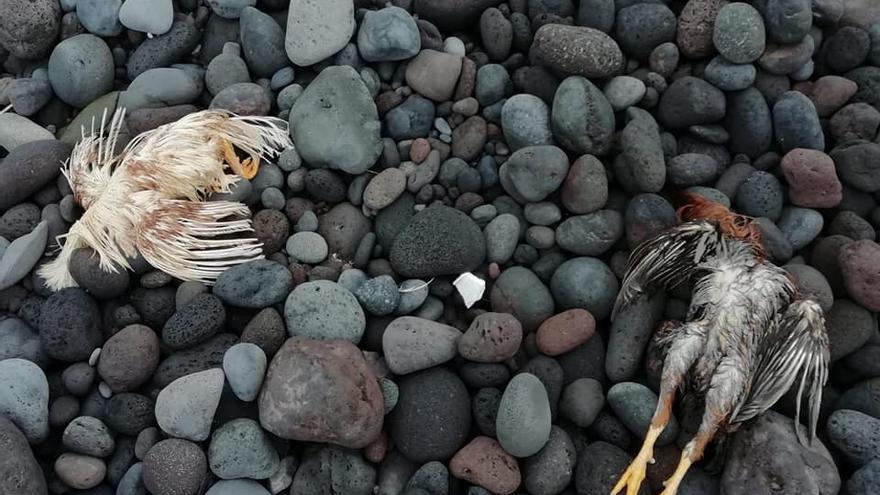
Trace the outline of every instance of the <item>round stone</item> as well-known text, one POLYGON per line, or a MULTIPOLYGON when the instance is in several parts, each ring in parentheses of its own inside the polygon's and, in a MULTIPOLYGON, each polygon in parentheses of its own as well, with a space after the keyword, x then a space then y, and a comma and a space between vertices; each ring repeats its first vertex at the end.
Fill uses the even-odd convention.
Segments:
POLYGON ((94 34, 103 37, 113 37, 119 35, 124 29, 118 19, 119 12, 122 4, 122 0, 111 0, 107 1, 91 0, 76 1, 76 14, 79 21, 85 29, 94 34))
POLYGON ((225 423, 212 434, 208 454, 208 461, 211 471, 221 479, 234 479, 238 478, 263 479, 269 478, 279 467, 280 461, 278 454, 267 435, 256 421, 248 418, 239 418, 225 423))
POLYGON ((276 75, 282 74, 278 77, 288 79, 281 71, 289 70, 289 82, 280 86, 284 87, 291 83, 293 78, 293 69, 287 66, 289 62, 284 49, 284 32, 280 25, 268 14, 262 12, 256 8, 249 6, 240 10, 240 34, 242 49, 244 57, 252 71, 259 77, 272 77, 272 89, 280 89, 276 84, 276 75))
POLYGON ((37 444, 45 440, 49 433, 49 386, 44 372, 33 362, 18 358, 13 358, 0 361, 0 382, 5 384, 0 390, 0 411, 4 417, 12 422, 27 438, 31 444, 37 444))
POLYGON ((825 118, 831 117, 835 112, 845 105, 850 98, 855 94, 858 88, 856 83, 843 77, 831 75, 827 75, 821 77, 814 82, 809 97, 816 107, 817 113, 820 117, 825 118))
POLYGON ((736 195, 736 205, 741 213, 755 217, 766 217, 775 221, 781 216, 783 209, 783 193, 781 185, 776 177, 764 171, 755 171, 750 174, 737 190, 736 195))
POLYGON ((624 222, 621 214, 613 210, 600 210, 584 215, 573 216, 560 223, 556 230, 556 242, 561 248, 579 255, 592 256, 598 256, 605 253, 623 237, 624 231, 624 222))
POLYGON ((43 495, 48 493, 45 476, 40 466, 34 456, 30 446, 28 440, 15 424, 4 416, 0 415, 0 447, 5 454, 0 461, 0 472, 8 474, 0 479, 0 493, 23 493, 43 495))
POLYGON ((736 91, 743 90, 753 85, 756 78, 757 71, 753 64, 734 64, 719 56, 712 59, 705 69, 704 74, 705 79, 718 88, 724 91, 736 91))
POLYGON ((161 390, 156 399, 155 415, 157 423, 163 431, 171 436, 199 442, 207 439, 210 435, 212 422, 219 403, 225 380, 224 371, 214 368, 184 376, 175 380, 161 390))
POLYGON ((227 381, 234 394, 242 401, 249 402, 256 399, 261 388, 267 366, 267 360, 265 352, 258 345, 242 342, 231 347, 224 353, 223 366, 227 381))
POLYGON ((552 23, 546 23, 535 32, 529 55, 536 63, 566 74, 576 74, 591 78, 602 78, 618 72, 623 67, 623 55, 617 43, 611 37, 599 30, 593 28, 552 23))
POLYGON ((772 111, 775 138, 785 152, 798 148, 803 148, 824 151, 825 147, 824 136, 816 109, 812 101, 802 93, 795 91, 787 91, 781 95, 774 105, 772 111))
POLYGON ((746 495, 762 489, 775 479, 786 479, 786 489, 797 490, 801 487, 818 492, 837 492, 840 486, 840 476, 831 455, 821 440, 816 439, 810 447, 803 445, 796 435, 790 418, 771 410, 766 412, 742 428, 730 445, 729 457, 721 479, 721 492, 726 493, 746 495))
POLYGON ((714 50, 713 43, 714 25, 719 11, 728 3, 723 0, 689 0, 681 11, 679 18, 676 43, 684 56, 693 59, 698 59, 710 56, 714 50))
POLYGON ((829 153, 836 167, 837 172, 842 181, 860 191, 873 192, 880 190, 880 176, 876 173, 880 166, 878 160, 880 156, 880 144, 858 140, 841 143, 829 153))
POLYGON ((514 356, 519 349, 523 336, 521 324, 511 314, 487 312, 479 315, 473 321, 467 330, 458 341, 458 350, 462 357, 471 361, 488 363, 497 362, 502 362, 514 356))
POLYGON ((64 430, 62 437, 62 443, 65 448, 77 453, 94 457, 108 457, 115 451, 116 444, 110 431, 102 421, 96 418, 88 416, 80 416, 69 423, 64 430))
POLYGON ((396 200, 406 190, 406 174, 398 168, 389 168, 384 170, 367 183, 363 198, 364 205, 373 210, 379 210, 388 206, 396 200))
POLYGON ((212 291, 214 295, 226 304, 239 307, 258 309, 268 307, 283 301, 290 292, 293 285, 292 275, 284 265, 267 260, 256 260, 236 265, 223 271, 217 279, 212 291))
POLYGON ((150 328, 143 325, 135 324, 126 327, 116 333, 104 343, 98 363, 97 370, 103 381, 116 393, 136 390, 151 378, 158 364, 160 356, 160 344, 158 336, 150 328))
POLYGON ((826 154, 820 151, 800 148, 795 148, 784 155, 781 161, 780 166, 789 186, 789 196, 793 204, 804 207, 823 208, 830 208, 838 205, 842 199, 842 186, 837 176, 833 160, 826 154))
POLYGON ((523 468, 523 485, 529 493, 536 495, 547 495, 561 493, 570 483, 573 477, 577 459, 577 451, 571 438, 565 430, 557 426, 553 426, 547 443, 538 453, 525 460, 523 468))
POLYGON ((646 60, 653 49, 662 43, 671 41, 675 38, 677 24, 675 15, 665 4, 649 3, 637 3, 618 10, 615 25, 615 39, 627 54, 637 59, 646 60))
POLYGON ((306 442, 328 443, 352 449, 362 448, 374 441, 381 433, 384 411, 384 400, 375 376, 369 369, 362 352, 353 344, 345 340, 326 341, 307 338, 294 337, 287 340, 270 363, 258 403, 260 425, 269 432, 284 439, 306 442), (335 411, 329 416, 328 411, 335 411))
POLYGON ((114 430, 125 435, 132 436, 138 435, 142 430, 155 424, 154 403, 150 398, 140 394, 127 392, 113 395, 106 403, 104 407, 104 422, 114 430))
POLYGON ((628 121, 620 136, 623 152, 613 163, 613 169, 618 178, 627 190, 637 191, 660 192, 665 182, 666 169, 664 161, 664 152, 658 124, 650 114, 643 110, 635 107, 631 107, 626 110, 628 121))
POLYGON ((450 461, 450 472, 456 477, 485 488, 496 494, 509 495, 514 493, 522 481, 522 476, 515 458, 503 450, 495 439, 484 436, 478 436, 458 451, 450 461))
POLYGON ((516 457, 528 457, 538 452, 548 441, 551 428, 551 412, 546 390, 540 380, 534 375, 530 373, 520 373, 513 377, 506 387, 500 403, 496 423, 496 429, 500 445, 507 452, 516 457))
POLYGON ((589 427, 595 421, 605 404, 605 399, 602 384, 593 378, 579 378, 566 386, 560 398, 559 409, 561 415, 578 426, 584 428, 589 427))
POLYGON ((484 229, 484 233, 486 240, 487 261, 503 264, 510 260, 513 255, 516 248, 520 233, 520 223, 518 218, 514 214, 505 213, 492 219, 484 229))
POLYGON ((95 297, 102 299, 111 299, 121 296, 128 288, 130 279, 129 272, 121 267, 115 265, 116 271, 109 271, 100 266, 100 258, 92 248, 77 248, 72 252, 68 267, 69 272, 79 286, 86 290, 95 297))
POLYGON ((712 39, 714 46, 723 57, 734 64, 747 64, 755 61, 763 54, 766 42, 764 24, 761 14, 752 6, 743 2, 733 2, 722 7, 715 18, 712 39))
POLYGON ((851 242, 841 247, 838 261, 846 290, 855 301, 872 311, 880 311, 880 272, 880 245, 870 240, 861 240, 851 242))
POLYGON ((796 43, 808 35, 812 22, 812 15, 811 2, 807 0, 768 0, 765 7, 764 14, 768 35, 773 41, 785 44, 796 43))
POLYGON ((85 455, 65 452, 56 459, 54 464, 55 472, 60 480, 67 486, 75 489, 84 490, 96 487, 103 481, 106 474, 107 465, 100 459, 85 455))
POLYGON ((609 315, 619 287, 619 283, 610 268, 599 259, 587 257, 579 257, 566 261, 557 268, 552 277, 550 287, 558 307, 562 309, 582 308, 588 311, 601 321, 609 315))
POLYGON ((615 126, 614 110, 603 92, 585 77, 572 76, 566 78, 559 85, 553 97, 551 123, 554 136, 563 148, 578 154, 588 154, 601 156, 607 154, 611 147, 615 126))
POLYGON ((453 359, 457 355, 458 343, 462 334, 456 328, 437 322, 414 316, 402 316, 389 323, 382 335, 382 347, 388 367, 395 374, 402 375, 433 367, 453 359))
POLYGON ((398 403, 390 417, 389 432, 397 448, 411 461, 422 463, 436 460, 445 461, 463 446, 467 438, 471 425, 470 399, 466 387, 456 375, 441 367, 436 367, 404 377, 400 382, 400 394, 398 403))
POLYGON ((572 163, 567 176, 561 187, 560 198, 563 206, 570 212, 576 214, 585 214, 602 208, 608 200, 608 178, 603 164, 593 155, 583 155, 572 163))
POLYGON ((64 40, 54 48, 50 57, 48 67, 49 79, 55 94, 65 102, 75 107, 82 108, 112 89, 114 73, 113 57, 107 44, 100 37, 90 34, 80 34, 64 40))
POLYGON ((538 97, 530 94, 516 94, 506 100, 502 107, 501 116, 501 124, 507 144, 514 151, 528 146, 549 145, 553 143, 553 134, 550 127, 550 110, 546 103, 538 97))
POLYGON ((207 475, 208 466, 205 455, 201 448, 194 443, 184 440, 174 438, 160 441, 149 450, 143 461, 143 485, 151 493, 158 495, 196 495, 207 475))
POLYGON ((568 171, 569 163, 565 152, 556 146, 532 146, 518 150, 512 154, 499 170, 501 182, 507 192, 516 198, 520 198, 526 202, 532 202, 541 201, 560 187, 568 171))
POLYGON ((19 59, 32 60, 42 58, 54 44, 58 37, 62 11, 58 2, 51 0, 40 0, 23 5, 13 0, 5 0, 0 5, 0 10, 7 14, 0 22, 0 46, 19 59))
POLYGON ((343 339, 358 343, 366 326, 364 313, 353 294, 348 290, 334 282, 326 280, 316 280, 299 285, 290 293, 285 302, 284 313, 287 328, 291 335, 320 339, 343 339))
POLYGON ((766 100, 760 91, 753 86, 742 91, 727 94, 726 114, 723 122, 724 127, 730 135, 728 146, 732 152, 745 154, 752 158, 758 157, 769 149, 772 141, 772 121, 771 112, 766 100))
POLYGON ((485 239, 482 232, 469 216, 458 210, 437 204, 424 209, 416 214, 396 235, 391 246, 389 258, 392 266, 397 273, 407 277, 433 277, 441 275, 457 275, 474 269, 484 261, 486 252, 485 239))
POLYGON ((397 284, 390 275, 381 275, 381 276, 366 280, 361 283, 354 292, 355 296, 367 312, 376 316, 383 316, 392 313, 398 306, 400 299, 400 295, 397 284))
POLYGON ((39 332, 44 351, 52 358, 67 362, 87 360, 94 349, 101 345, 102 337, 100 323, 101 319, 99 309, 96 303, 86 292, 79 288, 67 288, 54 293, 44 302, 40 312, 39 325, 39 332))
POLYGON ((220 109, 229 111, 239 115, 248 116, 263 116, 267 115, 271 107, 271 99, 269 93, 261 86, 254 83, 247 82, 231 84, 219 91, 212 100, 209 106, 210 109, 220 109))
POLYGON ((289 256, 300 262, 311 264, 316 264, 326 259, 329 249, 327 243, 323 237, 318 233, 305 231, 293 234, 288 240, 286 246, 286 250, 289 256))
POLYGON ((162 332, 162 341, 173 350, 188 348, 205 341, 220 332, 226 320, 226 311, 220 299, 212 294, 205 293, 197 295, 185 306, 173 314, 164 325, 162 332))
MULTIPOLYGON (((658 400, 657 396, 652 390, 645 386, 634 382, 623 382, 615 384, 608 390, 607 401, 617 417, 623 422, 632 433, 640 437, 644 437, 648 430, 650 422, 658 400)), ((674 440, 678 432, 678 423, 674 416, 670 416, 670 421, 657 440, 657 445, 666 445, 674 440)))
POLYGON ((406 10, 399 7, 393 6, 374 11, 367 11, 362 20, 359 29, 357 39, 358 50, 361 56, 368 62, 375 62, 403 60, 417 55, 421 46, 418 28, 414 19, 406 10))
POLYGON ((661 96, 658 108, 658 119, 660 123, 671 128, 685 128, 694 125, 714 123, 725 116, 726 102, 723 92, 706 81, 690 76, 686 76, 674 81, 661 96))
MULTIPOLYGON (((607 99, 614 111, 620 111, 638 103, 644 97, 646 90, 645 83, 635 77, 627 76, 616 76, 609 81, 605 86, 603 91, 607 99)), ((650 4, 641 4, 645 6, 650 4)))
POLYGON ((529 269, 519 266, 515 266, 503 271, 497 279, 490 292, 490 297, 492 312, 507 313, 514 315, 526 331, 535 331, 541 323, 553 314, 554 302, 550 292, 541 280, 529 269))
POLYGON ((805 247, 817 237, 821 232, 824 225, 824 220, 821 214, 817 211, 812 209, 795 207, 785 207, 777 223, 779 228, 790 242, 794 250, 797 251, 805 247))
POLYGON ((550 356, 556 356, 568 352, 587 341, 595 333, 596 319, 586 310, 575 308, 560 313, 545 320, 537 330, 536 338, 538 350, 543 354, 550 356))
POLYGON ((141 0, 134 0, 123 3, 119 11, 119 19, 121 24, 129 29, 157 35, 162 35, 169 31, 172 25, 174 12, 172 4, 170 0, 164 0, 156 2, 141 0))
POLYGON ((375 104, 360 75, 351 66, 337 66, 324 69, 306 88, 302 95, 297 99, 290 111, 291 135, 299 153, 306 162, 318 166, 324 166, 353 174, 360 174, 373 165, 381 153, 380 124, 375 104))

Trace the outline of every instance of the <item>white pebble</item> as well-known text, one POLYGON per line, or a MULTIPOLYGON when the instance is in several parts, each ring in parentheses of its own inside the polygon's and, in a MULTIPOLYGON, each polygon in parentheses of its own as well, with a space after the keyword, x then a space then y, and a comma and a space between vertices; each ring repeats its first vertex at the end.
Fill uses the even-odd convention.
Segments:
POLYGON ((102 349, 101 347, 94 349, 89 358, 88 363, 89 365, 95 367, 99 359, 102 349))
POLYGON ((452 135, 452 130, 450 126, 446 120, 441 117, 437 117, 434 122, 434 127, 442 134, 447 134, 452 135))
POLYGON ((448 37, 444 42, 444 51, 447 53, 461 56, 465 56, 466 52, 466 49, 463 41, 456 37, 448 37))
POLYGON ((105 382, 101 381, 98 386, 98 390, 100 394, 103 398, 108 399, 112 397, 112 392, 108 385, 105 382))

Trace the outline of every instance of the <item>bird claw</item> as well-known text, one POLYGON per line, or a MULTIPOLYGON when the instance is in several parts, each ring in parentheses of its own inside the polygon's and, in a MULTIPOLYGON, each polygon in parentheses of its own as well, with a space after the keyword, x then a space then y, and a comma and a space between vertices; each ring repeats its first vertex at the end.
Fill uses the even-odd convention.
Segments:
POLYGON ((224 139, 221 144, 225 160, 236 174, 246 179, 251 179, 256 176, 260 164, 258 157, 250 157, 241 162, 236 154, 232 144, 228 141, 224 139))
POLYGON ((644 452, 639 453, 621 476, 619 480, 611 492, 611 495, 615 495, 620 492, 625 487, 627 488, 626 495, 637 495, 642 483, 646 477, 647 465, 655 463, 651 452, 644 452))

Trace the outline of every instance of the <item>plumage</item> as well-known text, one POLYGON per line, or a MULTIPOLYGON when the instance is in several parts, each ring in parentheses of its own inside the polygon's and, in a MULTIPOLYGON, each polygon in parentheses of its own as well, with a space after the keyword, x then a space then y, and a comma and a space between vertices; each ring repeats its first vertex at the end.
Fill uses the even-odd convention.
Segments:
POLYGON ((771 407, 792 387, 797 387, 797 416, 794 421, 799 440, 806 442, 800 431, 801 399, 807 398, 810 441, 815 438, 823 387, 827 380, 829 353, 823 313, 818 303, 802 294, 786 271, 765 259, 758 231, 749 218, 734 214, 721 205, 711 203, 697 196, 688 196, 690 203, 678 211, 682 223, 643 243, 632 252, 613 314, 618 315, 638 298, 687 282, 692 283, 692 297, 684 323, 664 325, 654 344, 665 351, 661 381, 660 399, 642 449, 614 488, 612 495, 626 487, 628 495, 636 495, 644 476, 646 464, 651 461, 654 442, 667 424, 676 392, 681 388, 698 399, 703 408, 701 424, 696 434, 683 450, 680 464, 666 484, 664 495, 674 494, 689 466, 701 458, 708 443, 717 436, 734 431, 738 425, 759 415, 771 407))
POLYGON ((57 257, 40 268, 39 274, 53 290, 77 285, 67 266, 76 248, 91 247, 99 258, 99 265, 105 272, 131 268, 131 260, 140 255, 153 266, 183 280, 200 281, 210 285, 223 270, 233 265, 263 257, 261 243, 248 233, 252 232, 249 209, 244 204, 225 201, 206 201, 212 193, 227 193, 240 178, 253 178, 261 161, 292 145, 285 121, 271 117, 238 116, 224 110, 202 110, 136 136, 117 154, 117 142, 126 112, 121 108, 106 122, 106 112, 99 129, 84 134, 61 169, 73 190, 74 200, 85 209, 83 214, 58 241, 62 247, 57 257), (238 157, 237 151, 248 156, 243 162, 238 157))

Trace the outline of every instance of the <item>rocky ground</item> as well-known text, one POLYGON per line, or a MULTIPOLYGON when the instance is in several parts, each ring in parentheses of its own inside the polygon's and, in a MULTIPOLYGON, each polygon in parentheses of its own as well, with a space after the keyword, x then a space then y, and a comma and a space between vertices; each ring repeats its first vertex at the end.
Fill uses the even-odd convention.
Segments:
MULTIPOLYGON (((689 294, 679 291, 645 300, 611 324, 608 318, 629 249, 676 221, 670 192, 691 190, 758 219, 768 250, 826 310, 833 362, 820 424, 820 444, 803 448, 794 437, 790 396, 730 439, 727 459, 715 470, 703 462, 688 474, 680 494, 880 494, 880 246, 875 242, 880 220, 880 10, 872 0, 760 0, 749 4, 712 0, 392 0, 28 0, 0 0, 0 109, 0 126, 0 494, 301 495, 606 494, 640 443, 657 398, 657 360, 646 349, 649 335, 665 318, 682 318, 689 294), (213 287, 177 280, 140 262, 135 272, 104 273, 89 250, 77 251, 70 266, 79 287, 52 293, 34 273, 81 212, 59 170, 85 125, 120 107, 127 108, 124 139, 205 107, 288 118, 294 145, 227 196, 250 204, 267 259, 228 269, 213 287), (469 270, 489 283, 483 299, 467 310, 451 281, 469 270)), ((643 493, 660 491, 693 427, 680 412, 660 440, 643 493)))

